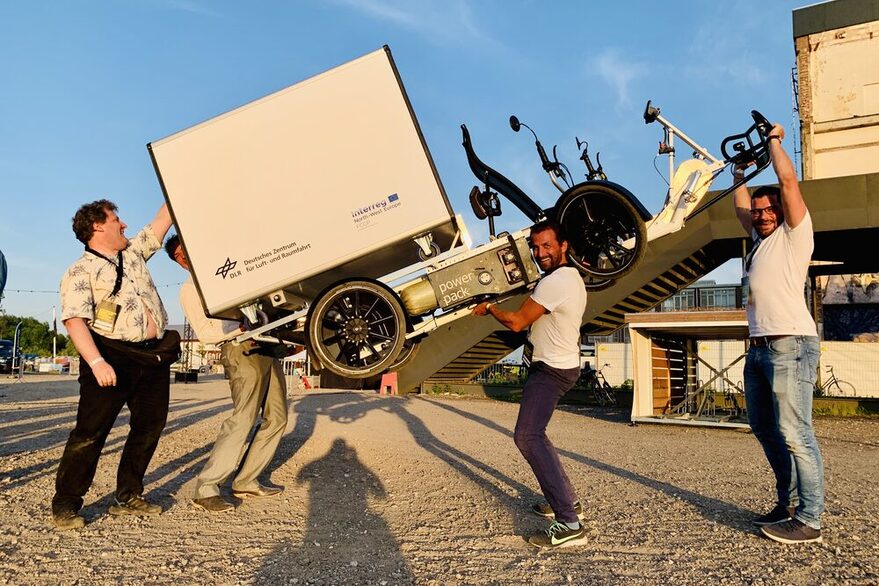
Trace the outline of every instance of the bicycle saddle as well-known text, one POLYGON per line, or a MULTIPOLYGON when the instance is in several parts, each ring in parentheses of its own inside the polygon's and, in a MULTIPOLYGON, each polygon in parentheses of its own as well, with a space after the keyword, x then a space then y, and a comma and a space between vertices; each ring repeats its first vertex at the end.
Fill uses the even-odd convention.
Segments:
POLYGON ((545 216, 545 211, 509 179, 480 160, 473 149, 469 132, 466 125, 462 124, 463 144, 471 170, 479 180, 485 183, 487 187, 494 190, 503 195, 521 211, 527 217, 534 222, 545 216))

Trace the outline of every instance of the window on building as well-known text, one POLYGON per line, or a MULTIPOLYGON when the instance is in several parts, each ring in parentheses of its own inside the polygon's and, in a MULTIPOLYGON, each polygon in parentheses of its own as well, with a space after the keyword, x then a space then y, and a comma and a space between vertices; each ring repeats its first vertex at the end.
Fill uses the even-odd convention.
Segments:
POLYGON ((662 302, 662 311, 683 311, 690 310, 696 307, 695 300, 695 291, 691 289, 686 289, 679 292, 662 302))
POLYGON ((734 308, 736 305, 735 287, 723 288, 717 288, 707 288, 699 290, 699 306, 703 308, 716 308, 720 309, 729 308, 734 308))

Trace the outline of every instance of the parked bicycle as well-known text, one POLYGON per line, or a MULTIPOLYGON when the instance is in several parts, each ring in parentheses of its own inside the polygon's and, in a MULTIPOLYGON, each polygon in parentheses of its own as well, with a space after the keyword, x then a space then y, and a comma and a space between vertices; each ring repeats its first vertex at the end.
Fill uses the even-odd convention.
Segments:
POLYGON ((604 376, 602 371, 610 365, 606 363, 599 369, 595 370, 588 364, 582 369, 577 384, 585 390, 591 393, 596 402, 602 407, 611 406, 616 406, 617 402, 613 389, 604 376))
POLYGON ((827 372, 830 374, 819 384, 815 383, 814 396, 829 396, 852 397, 856 396, 856 388, 850 383, 840 379, 834 374, 832 365, 827 365, 827 372))
POLYGON ((716 158, 660 115, 660 109, 648 102, 643 116, 646 123, 658 122, 664 128, 658 154, 669 156, 669 188, 663 208, 654 216, 624 187, 608 180, 598 156, 594 167, 588 153, 588 143, 575 137, 578 150, 582 149, 580 158, 587 167, 586 181, 575 183, 569 168, 558 160, 555 145, 551 161, 535 132, 515 116, 510 116, 510 127, 517 132, 524 126, 532 133, 542 167, 561 194, 554 207, 543 209, 509 179, 484 163, 475 154, 467 126, 462 124, 463 144, 471 170, 484 185, 484 190, 474 186, 470 194, 471 207, 478 219, 488 219, 490 236, 495 237, 494 217, 502 215, 498 194, 502 194, 533 222, 553 217, 565 228, 570 243, 568 259, 583 275, 586 288, 592 290, 604 289, 635 268, 645 252, 648 241, 682 229, 686 220, 761 172, 770 164, 767 137, 773 125, 755 109, 751 113, 754 123, 744 133, 729 136, 720 143, 724 159, 716 158), (728 167, 747 167, 751 165, 752 170, 698 209, 713 180, 728 167), (675 136, 693 149, 693 156, 679 165, 675 164, 675 136))

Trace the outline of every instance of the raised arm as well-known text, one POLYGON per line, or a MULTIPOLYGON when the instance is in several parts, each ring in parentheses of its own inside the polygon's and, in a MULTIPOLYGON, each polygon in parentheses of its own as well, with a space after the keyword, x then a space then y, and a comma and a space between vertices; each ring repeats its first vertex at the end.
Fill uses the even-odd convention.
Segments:
POLYGON ((781 196, 781 200, 785 221, 790 228, 796 228, 806 215, 807 208, 800 191, 798 178, 792 162, 781 144, 784 137, 784 128, 779 124, 775 124, 769 134, 769 148, 771 156, 772 165, 778 179, 781 196))
POLYGON ((172 223, 170 212, 166 204, 163 204, 152 221, 151 226, 153 232, 159 242, 162 243, 172 223))
MULTIPOLYGON (((751 201, 750 194, 745 184, 740 184, 733 193, 734 208, 736 216, 742 225, 745 231, 750 235, 752 230, 751 215, 750 217, 751 201)), ((744 176, 745 167, 736 167, 733 172, 733 182, 739 181, 744 176)))

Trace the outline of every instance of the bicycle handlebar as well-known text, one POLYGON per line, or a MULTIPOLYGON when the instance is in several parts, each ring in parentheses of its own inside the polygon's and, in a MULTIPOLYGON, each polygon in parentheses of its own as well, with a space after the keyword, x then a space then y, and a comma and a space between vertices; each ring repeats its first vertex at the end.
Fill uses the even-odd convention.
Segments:
POLYGON ((772 127, 771 123, 757 110, 752 110, 751 115, 755 122, 743 133, 729 136, 721 142, 721 151, 726 162, 738 165, 746 165, 754 162, 759 166, 765 161, 769 161, 768 136, 772 127), (726 147, 731 143, 734 154, 730 154, 726 147), (755 131, 757 135, 756 141, 752 136, 755 131))
POLYGON ((744 133, 729 136, 721 142, 721 151, 726 165, 747 166, 754 165, 754 169, 737 180, 729 187, 711 198, 687 217, 689 219, 702 212, 715 202, 749 181, 771 164, 768 135, 773 126, 758 110, 752 110, 751 115, 754 122, 744 133), (732 149, 735 153, 730 155, 726 147, 732 142, 732 149), (753 136, 756 131, 756 140, 753 136))

